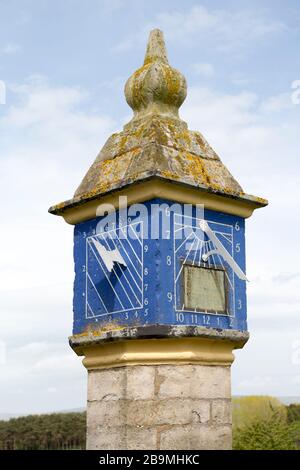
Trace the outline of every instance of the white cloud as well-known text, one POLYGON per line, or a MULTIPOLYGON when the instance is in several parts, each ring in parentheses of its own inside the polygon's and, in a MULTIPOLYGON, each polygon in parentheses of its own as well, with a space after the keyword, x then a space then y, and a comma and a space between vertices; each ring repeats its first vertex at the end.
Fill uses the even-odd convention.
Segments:
POLYGON ((231 81, 234 86, 241 87, 245 89, 246 88, 253 84, 254 81, 252 77, 250 80, 249 76, 246 76, 240 73, 233 73, 231 77, 231 81))
POLYGON ((42 76, 32 77, 28 84, 20 86, 15 85, 10 87, 19 99, 17 105, 11 106, 5 116, 0 122, 4 126, 10 126, 35 132, 38 131, 38 137, 51 138, 54 132, 56 137, 62 141, 70 135, 75 136, 79 132, 79 139, 82 139, 89 143, 96 138, 97 134, 101 133, 104 135, 110 131, 115 124, 108 116, 93 115, 92 113, 88 114, 81 110, 84 105, 88 100, 89 96, 84 90, 75 87, 51 88, 42 76))
POLYGON ((99 6, 102 13, 104 9, 104 12, 107 14, 112 14, 121 9, 126 5, 126 1, 124 0, 98 0, 99 2, 99 6))
POLYGON ((248 379, 246 379, 237 384, 237 389, 242 390, 240 391, 246 390, 248 395, 249 394, 256 393, 261 394, 261 390, 265 390, 270 388, 274 386, 274 382, 272 378, 269 376, 255 376, 248 379))
POLYGON ((278 112, 286 110, 284 109, 292 108, 294 105, 292 101, 292 98, 291 93, 281 93, 281 94, 269 97, 262 104, 262 111, 271 112, 278 112))
POLYGON ((136 43, 144 42, 145 35, 150 29, 158 27, 164 31, 168 40, 172 40, 176 39, 177 45, 180 40, 184 43, 199 43, 207 49, 212 46, 222 51, 227 51, 238 50, 248 44, 285 31, 288 27, 283 22, 272 20, 265 12, 248 10, 231 11, 228 9, 217 9, 207 8, 202 5, 196 5, 183 12, 174 10, 164 12, 160 12, 152 23, 148 24, 136 33, 128 36, 115 46, 114 50, 123 51, 135 47, 136 43))
POLYGON ((39 356, 43 353, 48 350, 46 342, 32 342, 20 347, 15 350, 18 354, 30 354, 39 356))
POLYGON ((298 321, 293 324, 286 320, 282 314, 281 317, 275 316, 274 321, 271 317, 268 322, 264 323, 259 319, 255 320, 250 316, 250 338, 244 349, 235 351, 236 358, 232 369, 233 393, 238 394, 242 392, 244 394, 270 394, 276 396, 295 396, 299 395, 299 388, 295 382, 294 378, 299 374, 299 365, 295 365, 293 358, 295 351, 294 344, 297 337, 297 328, 299 335, 298 321), (273 329, 273 322, 278 322, 277 327, 273 329))
POLYGON ((52 353, 50 357, 45 357, 37 361, 34 365, 32 369, 34 373, 42 374, 47 376, 48 374, 63 375, 73 373, 72 369, 77 372, 78 368, 78 362, 81 362, 75 359, 77 358, 71 350, 69 353, 57 355, 53 355, 52 353))
POLYGON ((0 50, 0 54, 8 55, 12 55, 17 53, 21 51, 21 46, 18 44, 12 43, 8 43, 1 49, 0 50))
POLYGON ((192 7, 189 11, 183 13, 175 12, 168 12, 159 14, 158 19, 170 37, 182 38, 184 40, 190 40, 195 37, 205 34, 206 39, 214 39, 220 49, 229 49, 242 46, 251 41, 255 41, 269 35, 281 32, 287 28, 282 22, 272 20, 258 11, 243 10, 237 11, 208 9, 201 5, 192 7))
MULTIPOLYGON (((89 113, 82 110, 89 100, 88 93, 78 88, 53 88, 44 80, 39 77, 22 86, 9 86, 16 99, 16 105, 6 106, 4 115, 0 119, 0 134, 4 137, 1 143, 1 174, 6 175, 1 183, 3 194, 13 194, 13 202, 10 206, 9 211, 15 217, 17 212, 19 222, 27 218, 28 214, 47 210, 47 205, 51 205, 57 199, 70 197, 75 189, 74 185, 79 184, 88 166, 93 160, 109 134, 114 130, 116 125, 111 118, 94 113, 89 113), (33 193, 37 194, 32 204, 33 193)), ((51 224, 47 215, 47 222, 51 224)), ((27 230, 23 225, 22 230, 27 230)))
POLYGON ((213 65, 209 63, 196 63, 192 65, 192 68, 195 74, 206 78, 209 78, 214 76, 215 72, 213 65))
POLYGON ((85 372, 80 360, 66 345, 63 336, 59 341, 43 342, 38 347, 38 343, 30 343, 20 347, 8 347, 7 362, 2 364, 0 377, 1 399, 0 414, 16 412, 37 413, 75 408, 81 406, 85 406, 85 395, 86 381, 85 372))
POLYGON ((300 272, 298 271, 290 273, 284 272, 280 273, 272 278, 273 282, 281 284, 284 283, 288 283, 300 277, 300 272))

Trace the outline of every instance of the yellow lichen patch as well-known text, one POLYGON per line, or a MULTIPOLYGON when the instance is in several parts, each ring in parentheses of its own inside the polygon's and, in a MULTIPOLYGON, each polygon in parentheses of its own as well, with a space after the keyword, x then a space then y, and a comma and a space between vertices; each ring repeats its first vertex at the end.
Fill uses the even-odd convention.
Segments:
POLYGON ((90 332, 93 336, 100 336, 107 332, 112 331, 119 331, 123 329, 124 328, 124 324, 123 326, 116 323, 110 322, 112 323, 108 323, 99 328, 99 327, 93 328, 95 327, 91 327, 90 332))
POLYGON ((205 168, 202 162, 201 158, 200 158, 188 153, 187 152, 184 156, 184 164, 186 172, 194 178, 196 182, 206 184, 209 188, 210 184, 210 177, 205 168))
POLYGON ((144 61, 144 65, 151 62, 162 61, 168 64, 167 54, 163 34, 159 29, 155 29, 150 32, 149 40, 148 41, 146 53, 144 61))
POLYGON ((141 77, 146 75, 146 73, 149 69, 149 64, 143 66, 134 73, 131 80, 132 82, 132 93, 131 91, 132 106, 134 110, 137 110, 144 106, 144 99, 143 92, 140 79, 141 77))
POLYGON ((59 212, 67 206, 67 203, 70 201, 65 202, 67 201, 62 201, 64 202, 61 202, 55 205, 54 207, 56 212, 59 212))
POLYGON ((108 332, 119 331, 123 330, 124 329, 124 325, 120 325, 116 322, 109 322, 102 326, 99 326, 95 324, 89 324, 83 332, 73 335, 73 338, 79 338, 91 336, 95 337, 99 337, 103 335, 108 332))
POLYGON ((165 98, 167 103, 171 104, 175 104, 179 106, 182 104, 182 100, 180 96, 180 92, 185 83, 183 76, 173 69, 169 66, 165 66, 163 70, 164 76, 166 83, 166 94, 165 98))
POLYGON ((177 180, 179 179, 177 174, 170 171, 168 171, 164 170, 166 171, 162 171, 161 170, 160 175, 167 179, 173 180, 177 180))
MULTIPOLYGON (((268 204, 268 200, 267 200, 264 198, 259 197, 255 196, 251 196, 253 199, 255 201, 262 204, 266 205, 268 204)), ((244 192, 243 194, 245 194, 244 192)))

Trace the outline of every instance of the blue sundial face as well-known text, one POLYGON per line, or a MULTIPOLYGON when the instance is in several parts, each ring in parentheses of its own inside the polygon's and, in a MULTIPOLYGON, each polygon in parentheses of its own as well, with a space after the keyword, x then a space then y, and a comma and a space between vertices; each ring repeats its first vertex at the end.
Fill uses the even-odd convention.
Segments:
POLYGON ((190 325, 221 329, 228 328, 246 330, 246 287, 245 262, 244 220, 240 217, 206 210, 200 216, 195 207, 189 215, 182 215, 179 204, 174 210, 172 201, 156 200, 145 203, 146 211, 125 218, 117 212, 116 220, 103 226, 101 217, 77 225, 75 229, 74 254, 75 262, 74 307, 74 334, 91 329, 129 326, 158 325, 190 325), (161 214, 164 214, 166 225, 159 228, 154 237, 152 229, 161 214))
POLYGON ((105 231, 102 231, 86 238, 86 293, 85 297, 86 307, 86 319, 94 319, 100 317, 110 316, 117 313, 121 314, 132 311, 136 311, 143 308, 143 247, 144 243, 143 236, 143 221, 132 223, 105 231))
POLYGON ((241 229, 240 224, 237 220, 234 225, 228 223, 196 217, 184 217, 174 213, 174 244, 173 251, 175 311, 183 314, 188 313, 194 314, 192 318, 193 322, 197 324, 197 316, 201 311, 205 316, 205 323, 210 325, 210 315, 230 317, 235 317, 237 307, 241 309, 242 300, 238 298, 236 307, 235 285, 237 278, 242 281, 246 280, 244 273, 239 267, 238 255, 241 250, 240 242, 235 241, 237 232, 241 229), (194 276, 194 280, 190 280, 190 286, 187 282, 183 283, 185 276, 184 270, 190 271, 187 276, 194 276), (192 296, 191 287, 194 291, 194 296, 192 296), (184 291, 190 287, 189 293, 184 291), (189 295, 194 298, 189 299, 189 295))

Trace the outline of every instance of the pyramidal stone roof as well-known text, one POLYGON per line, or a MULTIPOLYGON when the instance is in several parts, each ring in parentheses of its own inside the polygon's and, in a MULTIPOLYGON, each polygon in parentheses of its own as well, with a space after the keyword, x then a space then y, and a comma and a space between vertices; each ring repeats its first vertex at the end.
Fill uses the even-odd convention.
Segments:
POLYGON ((266 200, 245 194, 240 186, 205 139, 201 133, 189 130, 186 123, 180 119, 178 110, 186 98, 187 88, 185 77, 178 71, 169 65, 163 35, 160 30, 154 29, 150 34, 143 66, 133 73, 125 85, 125 99, 133 111, 133 117, 129 123, 124 126, 123 131, 110 136, 77 189, 72 199, 51 207, 48 212, 61 216, 67 211, 95 199, 99 199, 110 193, 154 178, 182 185, 221 196, 238 199, 257 208, 267 205, 266 200))

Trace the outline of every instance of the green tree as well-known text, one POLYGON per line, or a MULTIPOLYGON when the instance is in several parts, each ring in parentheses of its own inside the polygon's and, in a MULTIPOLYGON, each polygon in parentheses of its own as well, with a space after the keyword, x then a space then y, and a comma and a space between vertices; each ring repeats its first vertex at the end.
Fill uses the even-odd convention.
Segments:
POLYGON ((287 416, 288 422, 292 422, 299 421, 300 423, 300 404, 291 404, 286 407, 287 411, 287 416))
POLYGON ((233 437, 233 448, 236 450, 296 450, 297 446, 295 440, 294 429, 283 418, 279 411, 275 411, 272 415, 266 419, 257 419, 246 426, 234 428, 233 437))
POLYGON ((234 426, 240 428, 244 426, 248 426, 251 424, 261 420, 267 420, 273 416, 275 410, 285 421, 287 414, 286 407, 276 398, 269 396, 244 396, 244 397, 233 398, 233 420, 234 426))

